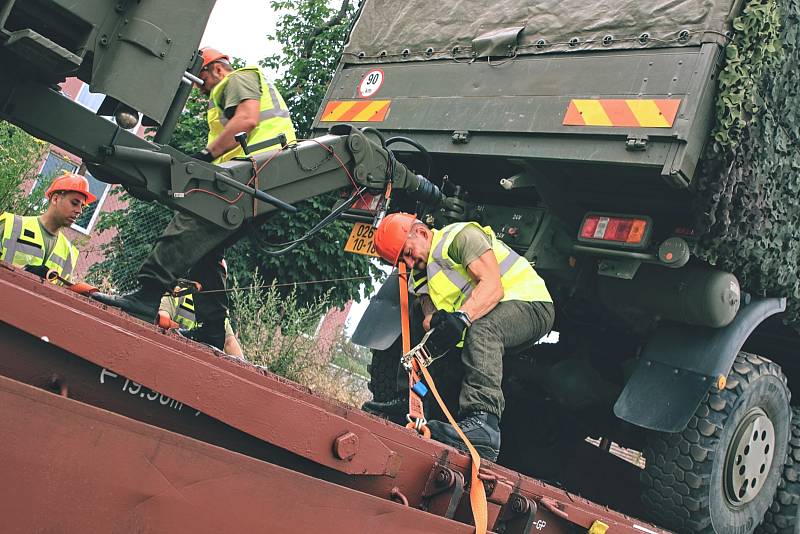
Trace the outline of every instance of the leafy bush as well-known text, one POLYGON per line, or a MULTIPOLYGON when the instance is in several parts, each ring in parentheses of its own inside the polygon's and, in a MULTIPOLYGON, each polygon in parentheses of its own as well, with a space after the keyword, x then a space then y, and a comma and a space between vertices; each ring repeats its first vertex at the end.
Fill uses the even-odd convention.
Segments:
MULTIPOLYGON (((319 346, 315 333, 319 319, 330 307, 328 295, 300 304, 294 291, 285 296, 274 285, 264 287, 262 276, 256 271, 252 278, 252 286, 243 286, 234 278, 231 290, 231 319, 247 360, 276 374, 305 386, 315 392, 353 406, 359 406, 369 398, 366 381, 345 368, 331 365, 331 359, 341 353, 323 349, 319 346)), ((334 346, 346 347, 349 342, 341 339, 334 346)))
POLYGON ((8 211, 20 215, 31 215, 39 213, 44 203, 44 192, 49 184, 48 180, 41 180, 37 170, 38 166, 48 149, 48 145, 28 134, 23 130, 4 121, 0 121, 0 212, 8 211), (27 193, 28 187, 33 181, 38 181, 30 194, 27 193))

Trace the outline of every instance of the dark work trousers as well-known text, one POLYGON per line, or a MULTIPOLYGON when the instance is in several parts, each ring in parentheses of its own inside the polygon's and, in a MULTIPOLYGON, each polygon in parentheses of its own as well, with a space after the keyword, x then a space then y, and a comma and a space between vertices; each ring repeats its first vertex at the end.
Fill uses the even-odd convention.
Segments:
MULTIPOLYGON (((475 411, 486 411, 501 417, 506 406, 502 390, 503 359, 507 349, 534 342, 552 330, 555 314, 554 304, 543 302, 505 301, 500 303, 486 315, 475 321, 467 331, 463 350, 454 349, 432 364, 430 370, 438 388, 443 395, 445 402, 451 410, 457 397, 460 418, 475 411)), ((439 414, 438 407, 432 407, 431 418, 436 419, 439 414)))
MULTIPOLYGON (((220 263, 224 255, 225 247, 236 240, 240 230, 231 231, 199 218, 176 211, 173 218, 155 244, 152 251, 145 260, 138 274, 139 281, 142 286, 159 287, 165 290, 172 287, 176 279, 186 277, 200 283, 204 291, 224 290, 226 286, 224 271, 220 263)), ((209 293, 201 292, 194 296, 196 321, 213 330, 224 329, 224 322, 228 308, 228 293, 223 291, 209 293)))

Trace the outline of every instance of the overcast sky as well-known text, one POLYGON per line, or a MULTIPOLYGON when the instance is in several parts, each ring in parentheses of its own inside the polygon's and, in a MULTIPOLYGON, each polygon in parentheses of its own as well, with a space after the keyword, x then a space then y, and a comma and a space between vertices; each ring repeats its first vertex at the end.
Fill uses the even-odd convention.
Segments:
POLYGON ((255 64, 263 58, 269 55, 280 52, 280 44, 267 40, 267 35, 274 34, 276 22, 278 16, 269 6, 269 0, 217 0, 205 33, 201 41, 201 46, 211 46, 227 54, 244 59, 249 64, 255 64))

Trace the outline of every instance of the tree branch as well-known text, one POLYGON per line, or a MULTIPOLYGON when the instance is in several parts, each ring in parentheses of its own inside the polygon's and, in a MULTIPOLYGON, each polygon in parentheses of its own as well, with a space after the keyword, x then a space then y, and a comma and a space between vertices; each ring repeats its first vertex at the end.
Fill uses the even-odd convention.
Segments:
POLYGON ((341 23, 347 13, 350 4, 350 0, 343 0, 339 12, 318 27, 314 28, 304 42, 304 49, 303 56, 306 60, 310 58, 317 39, 323 32, 341 23))

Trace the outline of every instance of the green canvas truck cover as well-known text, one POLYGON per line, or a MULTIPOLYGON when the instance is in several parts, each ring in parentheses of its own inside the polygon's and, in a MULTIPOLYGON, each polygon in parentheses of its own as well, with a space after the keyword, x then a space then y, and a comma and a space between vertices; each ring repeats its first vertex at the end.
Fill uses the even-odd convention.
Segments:
POLYGON ((530 54, 560 51, 682 46, 696 45, 730 30, 732 20, 740 7, 740 0, 610 0, 591 2, 584 0, 550 0, 535 2, 524 0, 511 0, 492 3, 472 0, 413 1, 366 0, 345 51, 344 61, 348 63, 368 63, 379 57, 388 62, 406 61, 430 58, 503 56, 511 54, 530 54))

